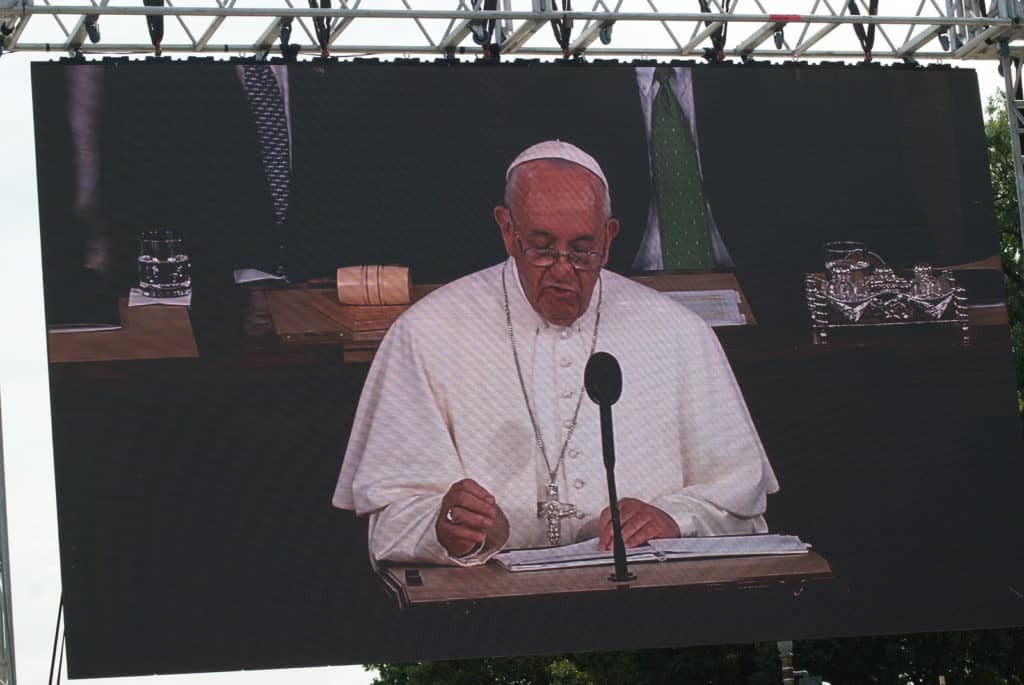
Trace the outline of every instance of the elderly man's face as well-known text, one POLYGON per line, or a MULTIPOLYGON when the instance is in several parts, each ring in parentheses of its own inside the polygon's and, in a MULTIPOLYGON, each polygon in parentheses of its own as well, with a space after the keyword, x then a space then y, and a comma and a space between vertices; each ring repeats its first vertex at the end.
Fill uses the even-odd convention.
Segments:
POLYGON ((611 243, 620 228, 617 220, 608 218, 603 186, 598 178, 582 167, 569 163, 540 160, 523 164, 514 171, 518 176, 507 206, 496 207, 494 212, 507 252, 515 259, 525 294, 531 305, 548 322, 560 326, 570 325, 587 310, 602 267, 606 263, 611 243), (564 254, 549 266, 536 266, 524 251, 530 248, 549 248, 562 253, 591 251, 603 254, 592 270, 576 270, 564 254))

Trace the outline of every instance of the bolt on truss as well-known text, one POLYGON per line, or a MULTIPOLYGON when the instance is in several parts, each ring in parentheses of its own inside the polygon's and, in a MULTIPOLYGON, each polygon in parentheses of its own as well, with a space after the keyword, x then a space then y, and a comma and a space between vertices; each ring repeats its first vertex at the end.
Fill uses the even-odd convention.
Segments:
POLYGON ((358 54, 439 55, 521 54, 526 56, 663 57, 846 59, 864 58, 867 51, 876 59, 999 59, 999 41, 1007 41, 1012 57, 1024 54, 1024 2, 1013 0, 909 0, 882 4, 886 12, 897 6, 908 14, 872 14, 872 0, 591 0, 374 0, 336 0, 328 7, 313 8, 298 0, 0 0, 3 50, 77 54, 188 53, 247 54, 263 58, 285 47, 297 53, 348 55, 358 54), (857 25, 879 40, 872 50, 852 39, 857 25), (153 37, 154 22, 160 24, 160 40, 153 37), (728 27, 729 43, 722 46, 723 28, 728 27), (555 25, 555 36, 544 25, 555 25))

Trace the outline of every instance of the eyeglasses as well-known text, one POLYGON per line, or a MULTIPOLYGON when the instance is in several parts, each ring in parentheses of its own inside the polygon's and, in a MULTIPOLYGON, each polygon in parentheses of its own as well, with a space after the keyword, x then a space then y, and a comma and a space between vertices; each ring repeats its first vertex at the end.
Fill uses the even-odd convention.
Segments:
MULTIPOLYGON (((574 270, 581 271, 592 271, 602 268, 606 252, 575 250, 564 252, 548 247, 538 247, 526 246, 523 242, 513 223, 513 232, 519 248, 532 266, 549 267, 555 264, 561 257, 565 257, 574 270)), ((508 219, 512 223, 511 212, 508 219)))

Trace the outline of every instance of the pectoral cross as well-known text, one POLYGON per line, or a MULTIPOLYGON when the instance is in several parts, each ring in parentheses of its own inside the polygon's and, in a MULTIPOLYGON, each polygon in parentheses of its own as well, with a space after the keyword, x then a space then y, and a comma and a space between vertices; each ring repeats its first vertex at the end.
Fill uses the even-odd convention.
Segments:
POLYGON ((546 518, 548 528, 547 533, 549 545, 554 547, 560 543, 561 531, 561 519, 571 517, 579 519, 584 518, 584 513, 578 510, 575 504, 560 502, 558 485, 550 482, 547 486, 547 499, 542 502, 538 502, 537 511, 538 518, 546 518))

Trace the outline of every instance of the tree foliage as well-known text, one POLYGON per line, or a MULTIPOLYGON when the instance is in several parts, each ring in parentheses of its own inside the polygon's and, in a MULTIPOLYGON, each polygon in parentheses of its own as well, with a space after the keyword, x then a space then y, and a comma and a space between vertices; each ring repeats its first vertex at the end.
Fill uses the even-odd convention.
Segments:
POLYGON ((775 685, 778 681, 781 666, 775 645, 770 643, 699 647, 686 649, 671 649, 579 654, 501 659, 489 658, 474 660, 392 665, 368 665, 367 669, 378 669, 377 685, 422 685, 475 683, 493 685, 615 685, 621 683, 636 685, 658 685, 666 682, 691 684, 746 683, 750 685, 775 685))
MULTIPOLYGON (((682 683, 690 684, 743 683, 750 685, 773 685, 781 682, 781 667, 775 643, 762 643, 660 650, 563 655, 366 666, 377 671, 376 685, 586 685, 682 683)), ((807 641, 795 643, 794 664, 835 683, 937 684, 941 675, 952 685, 1024 685, 1024 628, 807 641)), ((1013 162, 1004 97, 996 94, 987 102, 985 127, 1000 248, 1017 376, 1018 400, 1024 417, 1024 282, 1021 267, 1021 237, 1013 162)))
MULTIPOLYGON (((752 685, 778 685, 781 681, 781 666, 775 642, 750 644, 620 652, 367 666, 379 670, 375 685, 479 684, 484 685, 658 685, 665 682, 698 685, 729 683, 752 685)), ((941 675, 949 685, 1024 685, 1024 629, 1007 629, 802 641, 794 644, 794 665, 835 684, 921 685, 938 683, 941 675)))
POLYGON ((797 642, 794 648, 794 660, 799 667, 821 675, 834 683, 893 683, 936 684, 943 675, 947 683, 961 685, 1024 685, 1024 629, 1003 629, 824 640, 797 642))
POLYGON ((1024 278, 1022 274, 1021 228, 1019 219, 1012 151, 1005 100, 1002 94, 991 96, 986 106, 986 116, 985 127, 994 200, 995 219, 999 235, 1000 251, 1006 289, 1012 344, 1017 373, 1018 400, 1021 411, 1024 416, 1024 324, 1024 278))

